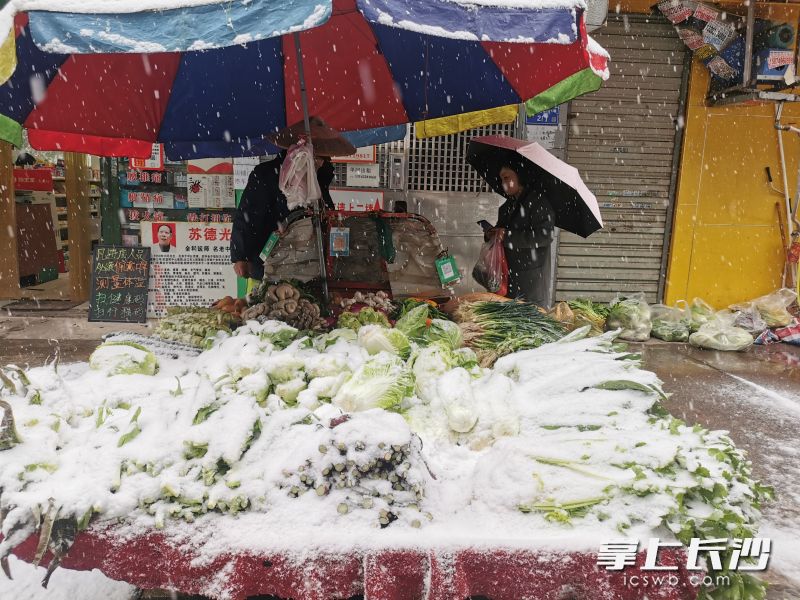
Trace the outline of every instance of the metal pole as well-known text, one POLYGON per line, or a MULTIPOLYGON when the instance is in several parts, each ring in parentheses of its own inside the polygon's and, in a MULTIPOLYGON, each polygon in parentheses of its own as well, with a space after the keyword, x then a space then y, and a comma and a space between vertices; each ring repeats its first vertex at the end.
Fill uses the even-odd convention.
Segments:
POLYGON ((781 121, 783 106, 783 101, 776 104, 776 111, 775 126, 778 131, 778 139, 779 155, 781 166, 785 210, 787 222, 788 234, 791 235, 793 222, 792 217, 791 200, 786 169, 786 163, 783 139, 783 132, 785 127, 781 125, 781 121))
MULTIPOLYGON (((323 299, 327 306, 330 300, 328 286, 326 261, 321 223, 324 206, 324 199, 321 197, 314 208, 313 224, 314 223, 322 287, 323 299)), ((313 145, 311 135, 306 87, 299 31, 293 34, 295 46, 299 80, 301 95, 301 102, 303 113, 304 123, 309 145, 313 151, 313 145)))
POLYGON ((748 9, 746 19, 746 30, 745 51, 743 73, 743 87, 747 88, 751 86, 752 72, 753 38, 754 32, 754 24, 755 0, 748 0, 748 9))

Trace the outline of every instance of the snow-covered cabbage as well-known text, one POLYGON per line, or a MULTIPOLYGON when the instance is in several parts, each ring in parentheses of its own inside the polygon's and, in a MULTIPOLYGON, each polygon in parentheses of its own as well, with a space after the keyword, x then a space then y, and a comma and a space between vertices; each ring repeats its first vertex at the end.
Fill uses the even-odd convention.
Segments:
POLYGON ((263 370, 244 376, 237 384, 237 392, 252 395, 260 405, 263 405, 270 390, 270 381, 263 370))
POLYGON ((473 429, 479 419, 475 400, 471 385, 472 379, 469 373, 464 368, 457 368, 443 374, 438 380, 437 389, 438 397, 447 415, 449 428, 458 433, 466 433, 473 429))
POLYGON ((305 359, 305 371, 310 378, 326 377, 335 376, 343 372, 349 372, 346 359, 344 356, 336 354, 315 354, 305 359))
POLYGON ((418 349, 412 359, 412 370, 416 381, 415 388, 418 396, 424 403, 431 403, 437 396, 437 383, 440 376, 457 366, 457 360, 452 350, 444 342, 436 342, 427 347, 418 349))
POLYGON ((441 341, 446 343, 451 349, 455 350, 463 346, 463 341, 462 332, 459 326, 454 322, 442 319, 433 319, 430 326, 427 331, 426 336, 430 342, 441 341))
POLYGON ((321 335, 315 338, 314 345, 317 350, 321 352, 327 348, 336 344, 340 341, 348 342, 357 340, 357 332, 350 328, 337 328, 326 334, 321 335))
POLYGON ((266 341, 281 349, 285 348, 294 341, 299 332, 296 328, 290 326, 280 321, 270 320, 260 323, 255 320, 249 320, 243 328, 241 328, 236 332, 240 335, 247 333, 251 333, 258 336, 262 341, 266 341))
POLYGON ((477 355, 475 353, 472 349, 464 347, 456 350, 453 353, 457 366, 464 368, 474 374, 480 372, 477 355))
POLYGON ((304 379, 300 378, 296 378, 284 383, 278 384, 275 388, 275 392, 287 405, 292 406, 297 402, 298 394, 302 391, 306 389, 307 385, 304 379))
POLYGON ((426 330, 429 313, 429 306, 426 304, 422 304, 412 309, 395 322, 395 328, 401 331, 410 338, 413 339, 422 337, 426 330))
POLYGON ((358 335, 358 343, 372 355, 382 352, 386 352, 406 358, 410 355, 411 349, 408 337, 401 331, 397 329, 390 329, 377 325, 366 325, 359 330, 358 335))
POLYGON ((353 412, 367 410, 373 408, 382 408, 386 410, 399 410, 404 397, 412 395, 414 391, 414 379, 402 360, 390 354, 382 353, 364 363, 340 389, 333 399, 333 403, 348 412, 353 412))
POLYGON ((515 436, 519 434, 520 426, 519 416, 508 401, 513 396, 514 382, 508 377, 500 373, 492 373, 475 383, 473 390, 478 400, 477 404, 478 412, 478 428, 486 437, 489 443, 500 437, 515 436))
POLYGON ((273 383, 284 383, 301 377, 305 364, 301 358, 288 352, 271 355, 267 363, 267 372, 270 378, 273 383))
POLYGON ((99 346, 90 357, 89 362, 92 369, 105 371, 108 375, 133 374, 154 375, 158 369, 158 363, 154 354, 143 346, 132 342, 121 341, 119 342, 107 342, 99 346))
POLYGON ((320 400, 330 401, 337 393, 342 386, 350 377, 350 372, 342 372, 334 376, 318 377, 311 380, 308 387, 320 400))

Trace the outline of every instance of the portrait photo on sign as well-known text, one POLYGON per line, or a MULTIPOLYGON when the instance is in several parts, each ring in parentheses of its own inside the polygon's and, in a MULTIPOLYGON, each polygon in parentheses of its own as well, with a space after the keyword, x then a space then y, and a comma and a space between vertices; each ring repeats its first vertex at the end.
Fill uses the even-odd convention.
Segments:
POLYGON ((154 252, 170 252, 170 250, 176 246, 176 240, 175 223, 152 223, 152 244, 154 252))

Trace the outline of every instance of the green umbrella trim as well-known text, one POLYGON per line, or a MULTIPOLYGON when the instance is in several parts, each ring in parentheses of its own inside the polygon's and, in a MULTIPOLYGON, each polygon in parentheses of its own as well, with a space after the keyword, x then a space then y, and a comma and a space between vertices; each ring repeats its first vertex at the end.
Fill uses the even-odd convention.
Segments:
POLYGON ((22 127, 21 125, 12 119, 4 115, 0 114, 0 141, 6 141, 17 147, 21 147, 23 142, 22 127))
POLYGON ((590 68, 586 68, 574 74, 544 91, 533 98, 525 102, 527 116, 532 116, 559 105, 578 96, 598 90, 602 84, 603 79, 590 68))

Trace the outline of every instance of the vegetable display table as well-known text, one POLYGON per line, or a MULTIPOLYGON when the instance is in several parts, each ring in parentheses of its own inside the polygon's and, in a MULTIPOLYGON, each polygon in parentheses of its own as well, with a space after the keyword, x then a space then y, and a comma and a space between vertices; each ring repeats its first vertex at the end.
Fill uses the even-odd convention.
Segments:
MULTIPOLYGON (((692 584, 697 574, 686 570, 685 552, 665 547, 659 554, 659 566, 679 566, 675 571, 641 571, 645 553, 638 554, 636 564, 621 571, 610 571, 597 565, 596 553, 563 553, 544 551, 467 549, 445 550, 395 549, 379 551, 317 552, 282 554, 236 554, 206 557, 194 548, 174 543, 158 532, 129 538, 116 537, 108 532, 91 529, 78 535, 62 566, 74 570, 98 569, 111 578, 125 581, 145 589, 175 589, 184 593, 201 594, 214 598, 239 599, 264 593, 299 600, 330 600, 363 594, 371 600, 459 600, 473 596, 482 596, 495 600, 562 600, 573 599, 610 600, 631 600, 643 598, 667 600, 687 600, 695 598, 699 589, 692 584), (632 585, 631 578, 636 575, 672 577, 672 585, 632 585)), ((37 537, 33 536, 14 550, 19 558, 30 562, 35 552, 37 537)))

